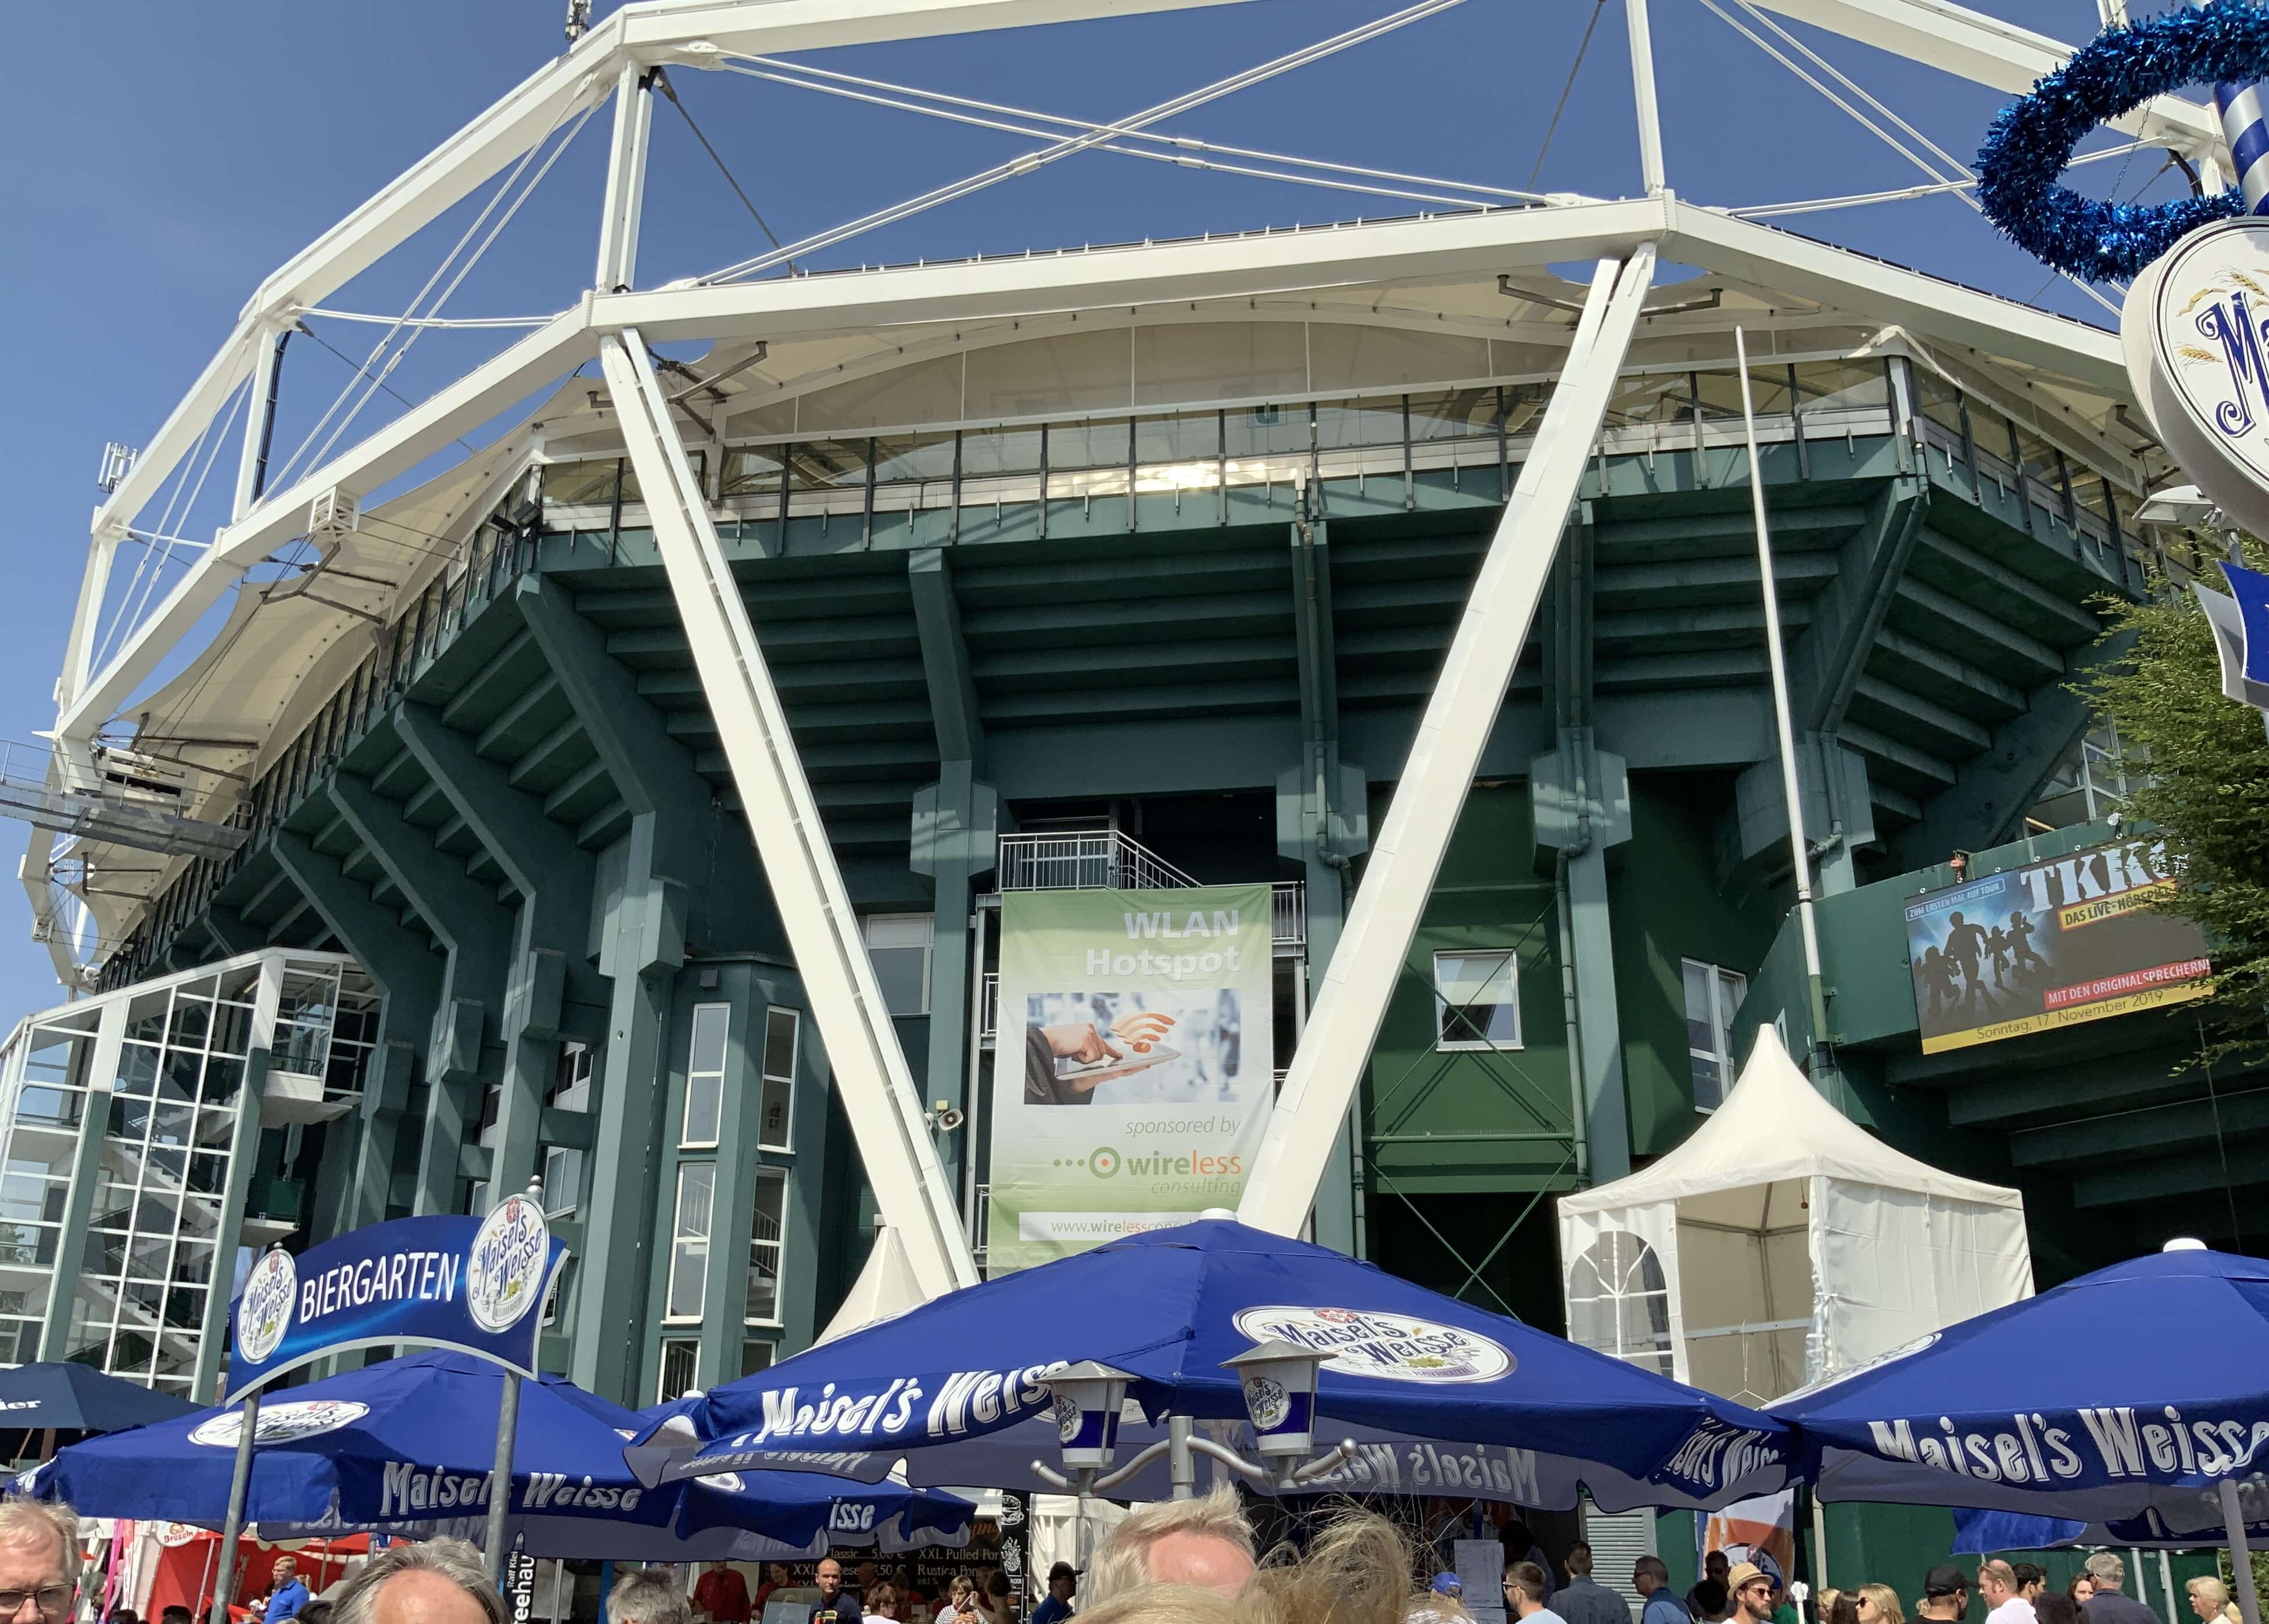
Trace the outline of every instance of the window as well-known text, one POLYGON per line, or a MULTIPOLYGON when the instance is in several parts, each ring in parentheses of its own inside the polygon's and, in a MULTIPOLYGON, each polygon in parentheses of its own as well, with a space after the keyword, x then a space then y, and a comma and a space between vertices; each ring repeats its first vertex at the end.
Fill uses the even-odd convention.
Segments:
POLYGON ((1521 1047, 1518 993, 1517 959, 1514 950, 1438 952, 1434 957, 1438 1051, 1511 1050, 1521 1047))
POLYGON ((745 1318, 750 1325, 772 1325, 780 1323, 780 1266, 783 1251, 786 1173, 777 1169, 758 1169, 756 1174, 754 1211, 748 1268, 745 1318))
POLYGON ((744 1340, 742 1345, 742 1362, 740 1374, 743 1377, 753 1375, 769 1368, 773 1362, 775 1344, 768 1340, 744 1340))
POLYGON ((1721 1104, 1734 1072, 1730 1049, 1732 1022, 1746 993, 1747 977, 1711 965, 1685 959, 1682 963, 1694 1104, 1698 1111, 1712 1111, 1721 1104))
POLYGON ((669 1338, 661 1344, 660 1377, 656 1402, 667 1402, 683 1396, 698 1386, 698 1343, 692 1338, 669 1338))
POLYGON ((763 1059, 758 1143, 763 1149, 785 1150, 791 1148, 793 1092, 801 1023, 797 1013, 792 1009, 771 1008, 767 1011, 763 1059))
POLYGON ((572 1253, 563 1259, 554 1278, 554 1282, 543 1302, 540 1324, 550 1329, 558 1323, 567 1303, 573 1286, 575 1259, 572 1253))
POLYGON ((543 1204, 547 1219, 571 1217, 577 1209, 582 1163, 582 1150, 570 1147, 551 1147, 545 1150, 542 1184, 543 1204))
POLYGON ((670 1320, 698 1320, 703 1315, 714 1192, 714 1163, 683 1163, 678 1171, 674 1235, 664 1315, 670 1320))
POLYGON ((868 953, 888 1009, 894 1015, 918 1015, 928 1013, 930 956, 933 938, 933 918, 928 914, 867 915, 864 926, 868 953))
POLYGON ((693 1010, 681 1139, 681 1145, 689 1148, 713 1148, 718 1142, 726 1054, 729 1006, 722 1002, 697 1005, 693 1010))
POLYGON ((1567 1287, 1570 1340, 1584 1347, 1635 1363, 1667 1377, 1674 1375, 1667 1280, 1657 1253, 1638 1236, 1629 1231, 1608 1230, 1581 1253, 1570 1271, 1567 1287))
POLYGON ((595 1050, 580 1041, 569 1040, 563 1044, 547 1104, 565 1111, 588 1112, 590 1085, 594 1074, 595 1050))

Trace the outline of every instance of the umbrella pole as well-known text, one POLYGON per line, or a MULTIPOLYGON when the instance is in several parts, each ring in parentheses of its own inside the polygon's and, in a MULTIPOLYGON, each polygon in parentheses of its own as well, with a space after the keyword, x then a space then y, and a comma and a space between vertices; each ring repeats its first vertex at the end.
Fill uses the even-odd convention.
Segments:
POLYGON ((1194 1498, 1194 1462, 1191 1444, 1194 1423, 1190 1417, 1176 1414, 1169 1417, 1169 1453, 1171 1498, 1177 1502, 1194 1498))
POLYGON ((2262 1624, 2250 1552, 2245 1539, 2245 1519, 2240 1503, 2237 1484, 2234 1479, 2223 1478, 2218 1487, 2232 1563, 2234 1586, 2244 1624, 2262 1624))
POLYGON ((515 1371, 505 1371, 498 1428, 494 1470, 491 1480, 484 1566, 486 1576, 492 1583, 499 1581, 502 1572, 510 1481, 516 1437, 521 1377, 515 1371))
POLYGON ((228 1607, 233 1598, 236 1550, 241 1530, 252 1465, 260 1398, 257 1388, 246 1395, 240 1410, 240 1428, 221 1543, 218 1552, 218 1569, 213 1595, 212 1624, 228 1624, 228 1607))

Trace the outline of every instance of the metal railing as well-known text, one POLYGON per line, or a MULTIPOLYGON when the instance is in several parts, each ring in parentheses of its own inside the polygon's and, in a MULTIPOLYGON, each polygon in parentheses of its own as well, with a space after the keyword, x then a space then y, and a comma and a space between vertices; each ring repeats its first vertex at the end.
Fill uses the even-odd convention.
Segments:
POLYGON ((1306 941, 1305 885, 1301 882, 1276 882, 1272 888, 1272 944, 1275 949, 1304 948, 1306 941))
POLYGON ((999 837, 996 862, 997 882, 1001 890, 1085 889, 1145 890, 1192 888, 1199 882, 1116 830, 1054 834, 1014 834, 999 837))
POLYGON ((231 855, 247 838, 243 828, 196 819, 186 811, 193 794, 188 769, 140 752, 104 746, 95 748, 91 768, 56 752, 48 745, 0 740, 0 816, 19 818, 44 830, 162 854, 221 859, 231 855))

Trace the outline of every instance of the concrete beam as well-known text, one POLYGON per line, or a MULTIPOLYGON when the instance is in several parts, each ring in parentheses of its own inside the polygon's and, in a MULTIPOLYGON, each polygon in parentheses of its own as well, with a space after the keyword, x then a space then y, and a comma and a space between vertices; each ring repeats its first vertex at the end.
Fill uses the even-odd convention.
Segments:
POLYGON ((2269 1088, 2248 1087, 2256 1078, 2235 1082, 2224 1081, 2214 1097, 2100 1116, 2088 1116, 2010 1133, 2011 1161, 2019 1167, 2058 1167, 2125 1162, 2157 1153, 2186 1150, 2195 1160, 2218 1172, 2218 1162, 2200 1147, 2210 1146, 2218 1135, 2269 1132, 2269 1088))
POLYGON ((1888 483, 1868 506, 1866 522, 1836 554, 1834 575, 1814 601, 1814 621, 1788 651, 1792 705, 1800 729, 1833 733, 1840 725, 1922 528, 1930 496, 1926 483, 1904 476, 1888 483))
MULTIPOLYGON (((1963 764, 1955 783, 1926 801, 1923 818, 1896 837, 1892 852, 1902 867, 1911 868, 1942 860, 1950 851, 1986 849, 2007 838, 2036 801, 2059 761, 2078 743, 2090 722, 2088 705, 2066 680, 2045 682, 2031 690, 2027 712, 1995 730, 1988 750, 1963 764)), ((2084 679, 2090 672, 2124 659, 2133 640, 2132 631, 2109 637, 2074 654, 2069 678, 2084 679)))
POLYGON ((984 734, 960 607, 954 591, 950 565, 942 549, 926 548, 908 555, 907 572, 920 639, 921 653, 941 761, 966 761, 974 774, 984 775, 984 734))

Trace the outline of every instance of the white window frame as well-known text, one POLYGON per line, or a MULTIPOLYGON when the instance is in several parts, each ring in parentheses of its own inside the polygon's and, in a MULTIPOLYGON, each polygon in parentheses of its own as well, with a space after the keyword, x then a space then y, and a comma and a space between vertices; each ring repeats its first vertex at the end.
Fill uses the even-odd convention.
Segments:
POLYGON ((699 1339, 691 1337, 665 1337, 660 1344, 657 1374, 656 1403, 664 1403, 699 1386, 699 1339), (678 1394, 669 1391, 670 1359, 673 1347, 682 1347, 691 1350, 692 1376, 678 1394))
POLYGON ((1733 1015, 1746 996, 1748 977, 1708 962, 1681 958, 1681 1020, 1691 1020, 1684 1008, 1687 971, 1698 969, 1709 978, 1711 994, 1711 1022, 1718 1052, 1712 1056, 1693 1047, 1689 1031, 1689 1090, 1693 1086, 1695 1061, 1712 1059, 1719 1067, 1719 1095, 1718 1102, 1704 1105, 1696 1096, 1694 1107, 1699 1114, 1712 1114, 1731 1090, 1735 1078, 1730 1033, 1733 1015), (1730 1004, 1724 995, 1726 983, 1733 984, 1730 1004))
POLYGON ((1520 969, 1517 948, 1476 947, 1439 949, 1433 954, 1431 963, 1434 1004, 1435 1051, 1441 1052, 1500 1052, 1518 1051, 1525 1047, 1519 1004, 1520 969), (1452 1007, 1444 993, 1443 963, 1445 959, 1463 959, 1502 956, 1511 979, 1511 996, 1505 1005, 1512 1014, 1513 1035, 1508 1041, 1482 1038, 1450 1038, 1443 1036, 1444 1016, 1452 1007))
POLYGON ((710 1161, 680 1163, 673 1194, 672 1237, 669 1263, 664 1283, 664 1324, 700 1324, 706 1306, 708 1268, 714 1230, 717 1163, 710 1161), (707 1210, 698 1234, 686 1228, 689 1181, 698 1175, 708 1180, 707 1210), (680 1269, 689 1267, 694 1269, 698 1284, 698 1299, 691 1313, 676 1310, 680 1269))
POLYGON ((744 1298, 744 1326, 778 1329, 783 1323, 780 1314, 784 1292, 784 1261, 789 1215, 787 1169, 759 1167, 754 1170, 754 1195, 747 1267, 753 1270, 758 1248, 768 1247, 772 1250, 774 1286, 773 1310, 770 1318, 759 1318, 748 1312, 744 1298), (769 1181, 778 1185, 780 1191, 778 1239, 767 1243, 755 1234, 756 1216, 761 1208, 763 1187, 769 1181))
POLYGON ((759 1086, 757 1105, 757 1135, 759 1149, 783 1153, 792 1150, 795 1125, 796 1070, 800 1060, 802 1015, 797 1009, 771 1005, 765 1010, 765 1022, 758 1059, 759 1086), (783 1085, 787 1091, 782 1137, 776 1142, 765 1137, 765 1096, 773 1084, 783 1085), (788 1019, 792 1033, 785 1073, 772 1070, 770 1037, 772 1020, 779 1015, 788 1019))
POLYGON ((571 1219, 579 1207, 583 1152, 577 1147, 551 1145, 543 1148, 541 1185, 546 1218, 551 1220, 571 1219), (572 1176, 563 1180, 567 1185, 565 1205, 555 1205, 551 1175, 554 1157, 565 1159, 565 1164, 572 1170, 572 1176))
POLYGON ((876 913, 861 917, 862 940, 871 957, 879 946, 884 951, 906 951, 917 944, 911 942, 876 943, 877 926, 910 926, 918 923, 922 934, 921 942, 920 996, 919 1008, 891 1010, 892 1016, 900 1018, 927 1016, 932 1010, 931 980, 934 963, 935 920, 930 913, 876 913))
POLYGON ((730 1003, 706 1002, 693 1006, 689 1030, 685 1090, 682 1105, 680 1148, 684 1149, 715 1149, 720 1143, 725 1080, 729 1065, 730 1003), (713 1068, 697 1067, 702 1047, 702 1027, 709 1016, 720 1026, 717 1046, 717 1066, 713 1068), (709 1120, 707 1138, 698 1137, 695 1123, 695 1103, 699 1098, 707 1098, 709 1120))

